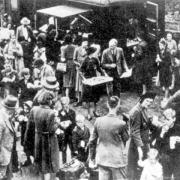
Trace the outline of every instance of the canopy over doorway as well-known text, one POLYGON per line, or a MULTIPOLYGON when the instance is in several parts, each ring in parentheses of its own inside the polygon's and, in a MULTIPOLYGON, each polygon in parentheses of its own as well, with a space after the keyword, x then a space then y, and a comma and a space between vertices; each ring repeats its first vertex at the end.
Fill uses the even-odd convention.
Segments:
POLYGON ((124 2, 130 2, 134 0, 68 0, 68 1, 80 3, 92 5, 97 6, 103 6, 101 7, 106 6, 104 7, 109 6, 110 6, 117 3, 124 2))
MULTIPOLYGON (((80 14, 90 11, 90 9, 80 8, 71 6, 63 5, 58 5, 60 6, 56 6, 48 8, 37 10, 37 13, 40 13, 46 15, 51 16, 55 18, 55 21, 56 31, 58 27, 57 26, 57 18, 64 18, 73 16, 78 15, 82 18, 86 20, 86 21, 90 21, 89 20, 80 14)), ((42 32, 46 32, 47 26, 47 24, 46 24, 39 28, 39 30, 41 30, 42 32)), ((36 17, 34 18, 36 19, 36 17)), ((36 22, 36 20, 34 21, 36 22)))
POLYGON ((38 13, 46 14, 47 15, 56 17, 61 18, 63 18, 79 14, 89 11, 89 9, 85 9, 74 7, 63 5, 59 5, 61 6, 56 6, 48 8, 37 10, 38 13))

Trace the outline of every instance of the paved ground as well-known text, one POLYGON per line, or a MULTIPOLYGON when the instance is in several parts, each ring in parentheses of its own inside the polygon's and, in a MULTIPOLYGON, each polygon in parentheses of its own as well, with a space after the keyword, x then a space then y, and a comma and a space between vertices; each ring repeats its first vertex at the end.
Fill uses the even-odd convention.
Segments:
MULTIPOLYGON (((138 102, 138 98, 137 94, 130 92, 132 93, 127 92, 129 93, 122 93, 121 98, 121 110, 119 111, 127 112, 138 102)), ((31 172, 33 170, 30 168, 23 168, 21 173, 19 172, 15 174, 13 180, 38 180, 41 178, 37 177, 34 177, 31 172)), ((98 103, 98 111, 100 115, 104 115, 107 114, 107 105, 106 107, 107 97, 105 96, 103 96, 98 103)), ((151 108, 150 112, 157 115, 160 113, 159 104, 159 103, 162 98, 158 97, 157 97, 154 104, 151 108)), ((84 107, 80 107, 76 108, 72 107, 73 108, 78 112, 83 114, 83 115, 87 116, 87 109, 84 107)), ((23 159, 23 150, 21 146, 19 144, 18 147, 18 154, 20 159, 23 159)), ((91 122, 90 122, 86 120, 86 124, 90 129, 91 131, 93 128, 93 124, 95 120, 94 118, 91 122)), ((60 164, 62 164, 61 161, 60 164)), ((69 158, 70 160, 70 155, 69 158)))

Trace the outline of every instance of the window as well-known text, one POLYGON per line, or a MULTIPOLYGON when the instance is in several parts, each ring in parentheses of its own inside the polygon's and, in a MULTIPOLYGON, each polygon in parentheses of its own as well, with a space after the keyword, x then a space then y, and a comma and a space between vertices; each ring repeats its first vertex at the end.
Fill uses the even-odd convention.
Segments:
POLYGON ((18 8, 18 0, 11 0, 11 6, 12 10, 17 10, 18 8))

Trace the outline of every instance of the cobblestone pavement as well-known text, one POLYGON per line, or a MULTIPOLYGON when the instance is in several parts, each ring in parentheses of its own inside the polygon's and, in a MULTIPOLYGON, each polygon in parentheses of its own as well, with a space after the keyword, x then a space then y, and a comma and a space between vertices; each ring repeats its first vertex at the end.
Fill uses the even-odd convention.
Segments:
MULTIPOLYGON (((122 93, 121 98, 121 111, 126 112, 128 112, 138 101, 138 97, 135 93, 131 93, 127 92, 129 93, 122 93)), ((26 168, 22 168, 22 172, 19 172, 15 174, 13 180, 40 180, 40 178, 36 176, 36 177, 32 175, 31 170, 32 169, 28 167, 26 168)), ((107 108, 106 104, 107 98, 106 96, 103 96, 98 103, 98 110, 97 110, 100 115, 104 115, 107 114, 107 108)), ((160 110, 158 107, 159 107, 159 103, 161 99, 160 97, 157 97, 153 106, 152 106, 150 111, 157 115, 159 114, 160 110)), ((87 114, 87 109, 84 107, 80 107, 74 108, 73 106, 71 107, 77 111, 77 112, 82 113, 86 118, 87 114)), ((22 159, 23 157, 23 148, 21 147, 19 141, 18 143, 18 151, 19 159, 22 159)), ((90 129, 91 131, 93 128, 93 124, 95 120, 94 118, 91 122, 90 122, 86 120, 86 124, 90 129)), ((70 153, 68 153, 69 155, 69 160, 70 158, 70 153)), ((60 164, 62 164, 61 161, 60 164)))

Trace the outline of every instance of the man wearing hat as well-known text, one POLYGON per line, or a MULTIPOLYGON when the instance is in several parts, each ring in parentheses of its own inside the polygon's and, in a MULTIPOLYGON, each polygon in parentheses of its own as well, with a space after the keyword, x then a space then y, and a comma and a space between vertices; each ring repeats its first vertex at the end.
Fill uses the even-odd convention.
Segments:
POLYGON ((25 18, 22 18, 21 22, 21 26, 17 27, 17 32, 16 37, 18 42, 20 37, 24 37, 26 41, 31 42, 33 40, 34 40, 33 34, 32 30, 29 25, 30 25, 30 20, 28 18, 24 17, 25 18))
POLYGON ((0 111, 0 179, 3 179, 10 180, 12 176, 12 172, 11 165, 13 157, 13 150, 15 146, 15 131, 12 121, 16 107, 17 102, 17 98, 11 95, 9 95, 3 100, 2 105, 2 107, 0 111))
POLYGON ((113 84, 110 84, 108 88, 109 90, 108 95, 115 95, 120 96, 121 86, 120 82, 120 78, 123 72, 124 71, 128 71, 128 68, 125 59, 123 49, 119 47, 117 47, 118 43, 119 42, 115 39, 111 39, 109 42, 109 48, 105 49, 103 52, 102 57, 102 61, 101 59, 103 69, 105 69, 106 73, 111 77, 113 77, 113 84))
POLYGON ((36 40, 36 39, 30 26, 30 20, 28 18, 24 17, 23 17, 20 23, 21 23, 21 25, 17 27, 16 34, 16 39, 22 46, 25 53, 24 54, 24 58, 25 66, 29 68, 33 67, 32 66, 33 52, 33 51, 36 40))

